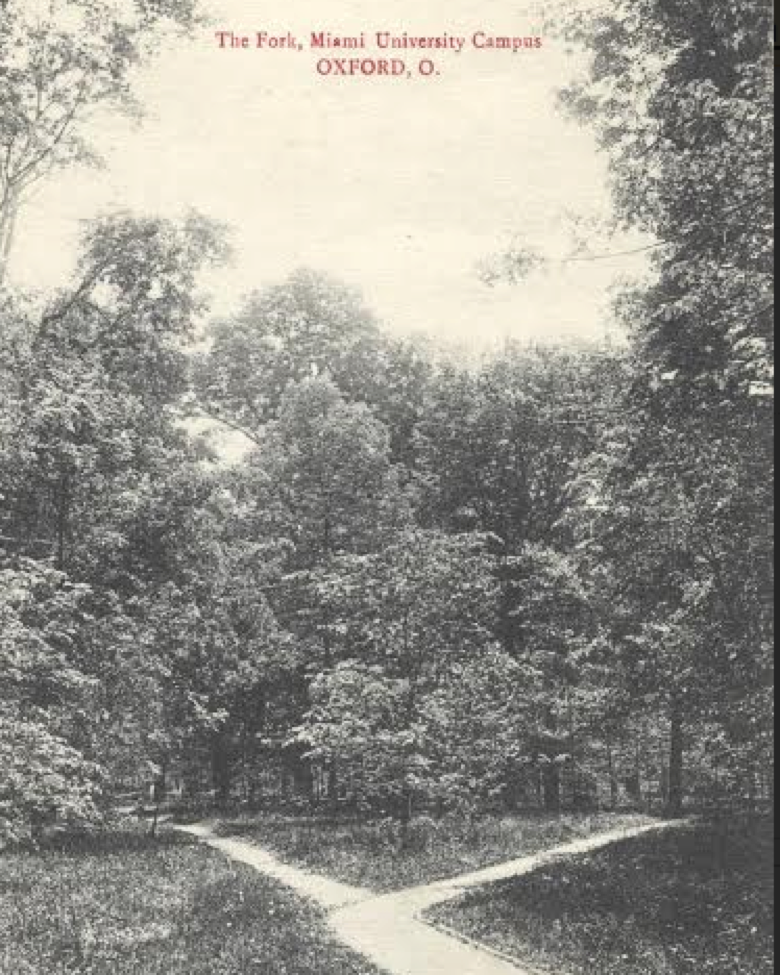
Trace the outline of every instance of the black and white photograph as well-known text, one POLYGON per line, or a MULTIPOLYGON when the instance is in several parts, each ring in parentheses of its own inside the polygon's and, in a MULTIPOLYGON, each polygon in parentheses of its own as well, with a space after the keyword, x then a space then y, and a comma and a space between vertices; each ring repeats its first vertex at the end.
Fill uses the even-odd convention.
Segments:
POLYGON ((0 975, 767 975, 774 970, 773 502, 774 366, 774 11, 766 0, 399 0, 387 5, 325 0, 0 0, 0 975))

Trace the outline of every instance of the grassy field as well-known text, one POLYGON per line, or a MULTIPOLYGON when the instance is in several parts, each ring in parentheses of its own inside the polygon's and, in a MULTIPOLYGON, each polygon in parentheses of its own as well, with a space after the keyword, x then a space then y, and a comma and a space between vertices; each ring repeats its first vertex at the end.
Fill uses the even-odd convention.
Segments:
POLYGON ((216 853, 174 835, 165 835, 155 841, 138 835, 117 835, 97 840, 62 843, 44 852, 0 855, 0 975, 322 975, 380 975, 377 969, 333 941, 319 912, 283 888, 240 865, 232 865, 216 853))
POLYGON ((317 819, 259 815, 222 821, 217 828, 222 835, 239 836, 272 850, 282 859, 351 884, 381 891, 395 890, 445 878, 535 852, 604 830, 647 822, 642 816, 605 814, 484 818, 469 827, 461 821, 420 819, 412 823, 403 845, 398 825, 385 821, 365 824, 317 819))
POLYGON ((432 911, 430 917, 511 955, 544 972, 568 975, 768 975, 772 970, 772 833, 770 823, 738 823, 698 825, 676 832, 650 835, 541 870, 526 878, 487 887, 455 903, 432 911))

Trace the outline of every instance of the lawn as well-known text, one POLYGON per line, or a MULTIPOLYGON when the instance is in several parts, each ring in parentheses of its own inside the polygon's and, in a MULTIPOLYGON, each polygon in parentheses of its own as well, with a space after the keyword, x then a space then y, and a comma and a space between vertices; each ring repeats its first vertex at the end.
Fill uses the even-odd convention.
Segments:
POLYGON ((282 859, 347 883, 380 891, 396 890, 450 877, 545 849, 602 831, 647 822, 646 816, 602 814, 539 815, 520 817, 485 817, 470 826, 457 819, 432 820, 426 818, 413 821, 403 844, 399 826, 389 821, 363 823, 308 817, 293 818, 276 815, 256 815, 224 820, 217 825, 217 831, 226 836, 239 836, 273 851, 282 859))
POLYGON ((323 975, 381 975, 376 968, 333 941, 320 912, 275 883, 183 837, 169 834, 154 840, 138 835, 128 834, 61 843, 43 852, 0 855, 0 975, 323 975))
POLYGON ((486 887, 457 902, 430 911, 430 920, 444 924, 508 954, 543 972, 571 975, 770 975, 772 964, 772 830, 769 822, 701 823, 678 831, 649 835, 542 869, 527 877, 486 887))

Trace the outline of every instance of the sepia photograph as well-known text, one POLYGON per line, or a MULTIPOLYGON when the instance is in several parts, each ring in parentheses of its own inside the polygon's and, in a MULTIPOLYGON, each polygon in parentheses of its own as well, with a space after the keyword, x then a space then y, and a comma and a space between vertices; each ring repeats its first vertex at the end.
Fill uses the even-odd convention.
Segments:
POLYGON ((0 0, 0 975, 769 975, 774 969, 774 573, 774 11, 766 0, 399 0, 384 6, 338 0, 0 0))

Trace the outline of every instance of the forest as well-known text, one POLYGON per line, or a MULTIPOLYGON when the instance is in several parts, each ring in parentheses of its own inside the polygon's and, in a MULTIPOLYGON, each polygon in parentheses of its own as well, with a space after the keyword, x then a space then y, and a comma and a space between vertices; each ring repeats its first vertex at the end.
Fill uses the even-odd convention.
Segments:
MULTIPOLYGON (((185 0, 138 1, 134 20, 118 22, 107 1, 69 3, 95 19, 88 38, 51 23, 32 32, 20 2, 0 8, 0 771, 0 846, 38 836, 52 824, 97 824, 128 796, 160 802, 345 813, 409 824, 418 816, 472 818, 502 810, 759 810, 772 804, 772 125, 770 12, 755 4, 616 3, 596 21, 573 18, 568 31, 593 54, 589 77, 560 95, 563 108, 595 131, 609 162, 617 224, 651 235, 652 276, 619 296, 620 339, 595 344, 506 344, 476 361, 388 329, 352 285, 307 268, 245 296, 238 313, 214 319, 203 278, 230 258, 226 229, 194 211, 180 220, 115 211, 84 226, 73 280, 54 293, 17 288, 9 262, 29 190, 92 157, 81 122, 97 105, 131 111, 130 69, 152 55, 160 31, 190 28, 194 11, 185 0), (659 63, 663 83, 647 83, 659 63)), ((502 275, 518 277, 538 259, 509 254, 502 275)))

